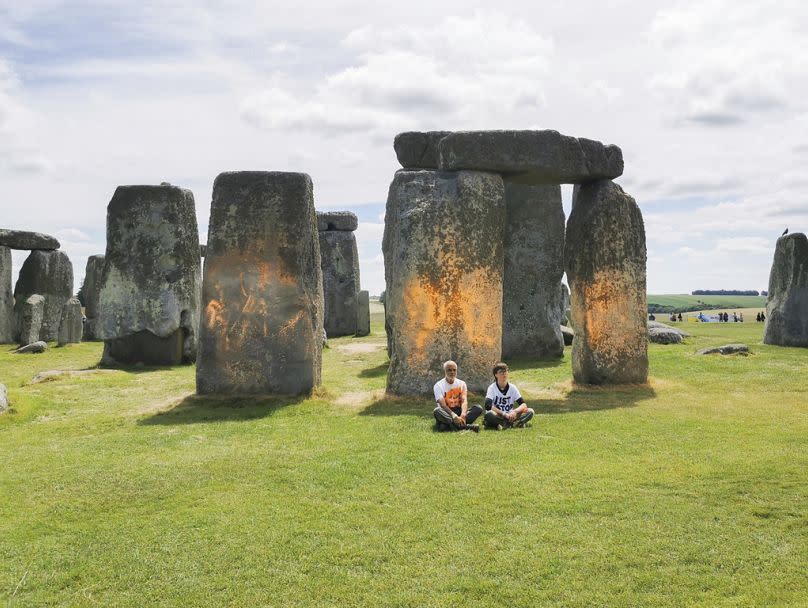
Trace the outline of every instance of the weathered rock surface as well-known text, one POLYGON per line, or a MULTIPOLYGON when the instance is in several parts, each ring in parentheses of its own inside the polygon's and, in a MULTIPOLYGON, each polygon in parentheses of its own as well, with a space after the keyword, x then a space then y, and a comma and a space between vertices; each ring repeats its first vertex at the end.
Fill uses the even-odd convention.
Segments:
POLYGON ((37 341, 32 343, 22 346, 14 351, 12 351, 16 354, 37 354, 45 352, 48 348, 47 343, 43 341, 37 341))
POLYGON ((564 283, 560 283, 561 301, 561 315, 562 323, 568 325, 570 322, 570 294, 568 286, 564 283))
POLYGON ((10 249, 5 246, 0 246, 0 344, 11 343, 14 341, 14 302, 12 288, 12 261, 10 249))
POLYGON ((395 175, 388 194, 383 244, 386 284, 385 301, 390 361, 386 390, 395 394, 428 394, 442 374, 442 363, 450 358, 459 364, 459 375, 472 391, 482 391, 491 381, 490 367, 501 358, 502 326, 502 280, 504 267, 503 236, 505 224, 504 186, 500 175, 469 171, 447 172, 399 170, 395 175))
POLYGON ((365 336, 370 334, 370 317, 369 296, 369 292, 364 290, 358 291, 357 300, 357 310, 356 333, 357 336, 365 336))
POLYGON ((710 347, 702 349, 696 352, 697 355, 719 354, 726 355, 734 354, 747 355, 749 354, 748 346, 745 344, 735 343, 737 344, 729 344, 717 347, 710 347))
POLYGON ((98 302, 98 319, 95 329, 96 337, 105 341, 105 360, 113 359, 119 363, 174 364, 196 360, 197 332, 200 310, 201 266, 198 233, 193 194, 189 190, 169 185, 155 186, 118 186, 107 208, 107 246, 98 302))
POLYGON ((792 233, 779 238, 776 245, 772 267, 770 272, 763 342, 767 344, 786 346, 808 347, 808 239, 804 233, 792 233))
POLYGON ((318 231, 341 231, 354 232, 358 227, 358 219, 356 215, 349 211, 331 211, 327 212, 317 212, 317 217, 318 231))
POLYGON ((324 326, 330 338, 355 334, 357 327, 357 296, 360 286, 360 282, 358 253, 355 235, 351 232, 337 231, 320 231, 319 236, 324 302, 324 326))
POLYGON ((438 144, 442 138, 450 134, 450 131, 431 131, 429 132, 404 132, 396 135, 394 141, 394 149, 398 160, 402 167, 409 169, 426 169, 437 170, 439 163, 438 144))
POLYGON ((207 248, 206 244, 200 244, 200 257, 204 258, 206 255, 207 248))
POLYGON ((560 327, 562 320, 562 293, 559 287, 563 273, 565 218, 562 206, 561 189, 559 185, 524 185, 505 179, 506 220, 504 254, 502 357, 557 358, 563 356, 564 343, 560 327))
POLYGON ((18 308, 19 336, 19 344, 23 346, 39 341, 45 300, 44 296, 37 294, 33 294, 24 300, 18 308))
POLYGON ((72 343, 80 343, 82 340, 83 324, 82 319, 82 307, 79 299, 74 297, 69 299, 64 305, 58 336, 58 345, 61 346, 72 343))
POLYGON ((692 336, 690 333, 677 327, 672 326, 658 321, 651 321, 647 321, 647 325, 649 329, 656 328, 668 330, 676 332, 680 334, 683 338, 692 336))
POLYGON ((87 341, 95 340, 97 331, 96 328, 98 321, 98 306, 105 262, 105 255, 91 255, 87 261, 83 286, 83 291, 85 302, 85 318, 82 340, 87 341))
POLYGON ((0 246, 10 247, 10 249, 25 250, 54 250, 59 249, 60 245, 59 241, 54 237, 44 234, 36 232, 14 230, 4 229, 0 229, 0 246))
POLYGON ((320 383, 323 333, 323 301, 321 261, 311 179, 307 174, 278 172, 235 172, 219 174, 214 183, 203 287, 203 316, 200 333, 200 347, 196 377, 198 393, 267 393, 294 394, 306 392, 320 383))
POLYGON ((660 344, 678 344, 682 342, 683 338, 682 334, 673 328, 655 327, 648 327, 648 338, 650 342, 660 344))
POLYGON ((44 341, 55 341, 57 337, 64 303, 73 295, 73 268, 68 256, 62 251, 33 250, 25 260, 20 270, 14 293, 15 301, 15 313, 19 319, 20 309, 30 295, 37 294, 44 296, 44 306, 40 331, 38 338, 44 341))
POLYGON ((0 384, 0 414, 4 413, 9 407, 8 393, 5 384, 0 384))
POLYGON ((568 346, 572 345, 574 338, 575 334, 573 329, 567 326, 563 325, 560 327, 565 345, 568 346))
POLYGON ((595 180, 616 178, 623 173, 623 161, 621 148, 592 140, 567 136, 551 130, 532 131, 476 131, 454 132, 443 137, 438 144, 439 154, 439 169, 444 170, 456 170, 465 169, 496 172, 506 175, 512 175, 513 180, 531 184, 583 183, 595 180))
POLYGON ((571 293, 571 312, 575 334, 572 350, 573 375, 576 382, 593 384, 646 383, 648 368, 648 331, 646 323, 646 246, 643 219, 637 203, 617 185, 607 179, 582 185, 578 190, 567 225, 565 252, 565 265, 571 293))

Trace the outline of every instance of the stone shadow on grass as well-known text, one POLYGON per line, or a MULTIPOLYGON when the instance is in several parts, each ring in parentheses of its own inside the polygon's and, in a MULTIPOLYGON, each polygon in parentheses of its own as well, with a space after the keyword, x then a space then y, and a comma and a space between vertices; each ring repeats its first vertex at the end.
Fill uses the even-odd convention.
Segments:
MULTIPOLYGON (((562 399, 531 399, 527 400, 529 406, 533 408, 538 415, 552 415, 635 407, 641 402, 654 398, 656 394, 653 388, 647 385, 629 385, 589 386, 573 385, 572 389, 562 399)), ((420 416, 431 419, 434 407, 431 395, 402 397, 390 395, 386 395, 362 410, 358 415, 365 416, 420 416)), ((469 404, 484 404, 484 395, 469 395, 469 404)))
POLYGON ((360 377, 365 378, 375 378, 383 376, 387 374, 389 367, 389 362, 386 362, 373 367, 362 370, 359 374, 360 377))
POLYGON ((289 396, 212 395, 189 395, 169 409, 161 411, 138 421, 138 425, 172 425, 251 420, 267 417, 285 407, 297 404, 309 398, 309 395, 289 396))

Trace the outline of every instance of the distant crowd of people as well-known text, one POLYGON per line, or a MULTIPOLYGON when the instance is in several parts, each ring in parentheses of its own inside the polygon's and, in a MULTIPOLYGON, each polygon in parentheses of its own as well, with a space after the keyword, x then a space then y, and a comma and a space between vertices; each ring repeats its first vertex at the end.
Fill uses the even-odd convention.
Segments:
MULTIPOLYGON (((730 322, 730 316, 728 312, 720 312, 715 315, 708 317, 701 311, 696 317, 699 321, 704 322, 716 321, 725 323, 730 322)), ((669 317, 669 322, 682 322, 683 318, 681 313, 672 313, 669 317)), ((733 311, 732 316, 732 322, 744 322, 743 312, 739 313, 733 311)), ((758 312, 756 315, 756 322, 764 322, 766 318, 764 312, 758 312)), ((651 312, 648 317, 649 321, 655 321, 657 317, 651 312)))

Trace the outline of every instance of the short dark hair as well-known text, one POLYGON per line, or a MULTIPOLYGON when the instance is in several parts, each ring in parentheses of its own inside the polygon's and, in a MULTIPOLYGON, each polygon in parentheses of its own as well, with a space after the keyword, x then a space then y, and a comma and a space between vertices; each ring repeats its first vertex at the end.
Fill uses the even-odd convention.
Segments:
POLYGON ((493 367, 492 372, 495 377, 497 373, 501 371, 508 371, 508 365, 503 362, 497 362, 493 367))

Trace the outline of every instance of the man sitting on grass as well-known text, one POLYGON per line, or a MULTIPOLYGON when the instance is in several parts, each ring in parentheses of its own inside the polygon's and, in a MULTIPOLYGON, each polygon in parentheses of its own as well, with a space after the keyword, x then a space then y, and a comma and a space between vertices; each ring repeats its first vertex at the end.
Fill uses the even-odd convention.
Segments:
POLYGON ((492 372, 496 381, 489 386, 486 394, 485 407, 487 411, 484 418, 486 428, 501 430, 504 428, 523 427, 534 417, 534 410, 528 407, 524 401, 518 388, 508 382, 508 366, 501 362, 494 365, 492 372))
POLYGON ((465 382, 457 378, 458 367, 456 363, 452 360, 444 362, 443 367, 445 377, 435 384, 433 390, 437 407, 432 411, 437 423, 438 431, 459 430, 469 430, 479 433, 479 425, 472 423, 482 414, 483 408, 478 405, 473 405, 469 408, 467 400, 467 387, 465 382))

